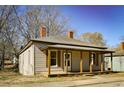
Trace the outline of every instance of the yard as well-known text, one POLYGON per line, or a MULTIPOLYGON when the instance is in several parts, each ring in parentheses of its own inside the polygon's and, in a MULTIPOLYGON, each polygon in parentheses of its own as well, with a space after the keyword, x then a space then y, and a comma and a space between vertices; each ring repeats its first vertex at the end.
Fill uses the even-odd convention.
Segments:
POLYGON ((91 76, 87 76, 77 75, 73 76, 59 77, 55 77, 49 78, 45 77, 40 74, 39 74, 35 76, 23 76, 18 73, 13 71, 14 70, 8 69, 3 70, 5 71, 0 71, 0 86, 12 86, 10 85, 15 86, 13 85, 17 86, 15 85, 20 86, 25 86, 29 84, 29 85, 33 86, 37 85, 38 86, 39 84, 39 87, 42 83, 42 87, 45 83, 49 83, 48 84, 53 82, 53 84, 56 84, 56 82, 70 82, 70 83, 74 81, 84 81, 82 82, 88 81, 92 81, 96 79, 96 80, 100 80, 101 82, 101 79, 106 80, 110 79, 111 80, 115 78, 119 78, 117 79, 121 78, 121 80, 124 76, 124 73, 116 73, 104 74, 91 76))
POLYGON ((4 86, 5 84, 5 86, 9 84, 10 85, 15 85, 13 84, 19 85, 17 84, 21 85, 19 84, 25 84, 40 83, 52 82, 65 81, 70 81, 83 79, 86 80, 84 79, 89 79, 92 77, 88 76, 81 76, 77 75, 79 76, 75 75, 75 76, 59 77, 48 78, 44 76, 43 76, 40 74, 33 76, 23 76, 18 73, 13 71, 14 70, 8 69, 7 69, 3 71, 0 71, 0 86, 4 86))

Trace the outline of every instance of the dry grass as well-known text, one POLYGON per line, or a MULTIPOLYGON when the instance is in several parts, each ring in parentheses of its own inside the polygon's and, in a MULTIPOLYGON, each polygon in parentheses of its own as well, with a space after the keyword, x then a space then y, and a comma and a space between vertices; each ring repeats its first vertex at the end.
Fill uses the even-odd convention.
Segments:
MULTIPOLYGON (((9 85, 15 85, 13 84, 17 85, 26 84, 41 83, 50 82, 67 81, 80 80, 92 79, 96 77, 91 76, 87 76, 77 75, 73 76, 61 77, 57 77, 49 78, 45 77, 40 74, 39 74, 35 76, 23 76, 18 73, 13 71, 14 70, 8 69, 7 69, 3 71, 0 71, 0 86, 9 85)), ((99 75, 97 76, 104 77, 124 77, 124 73, 112 73, 110 74, 105 74, 99 75)))
POLYGON ((99 75, 104 78, 112 77, 110 78, 115 77, 116 79, 116 77, 120 78, 118 77, 124 77, 124 72, 120 72, 116 73, 118 72, 114 73, 116 72, 107 74, 106 73, 99 75))
POLYGON ((0 85, 11 84, 11 85, 14 84, 25 84, 38 83, 53 82, 62 81, 66 81, 79 80, 83 79, 81 80, 85 79, 83 80, 87 79, 90 79, 92 77, 86 76, 78 76, 80 75, 76 76, 72 76, 64 77, 60 77, 48 78, 41 75, 40 74, 35 76, 23 76, 18 73, 11 71, 13 70, 7 69, 9 70, 0 71, 0 85))

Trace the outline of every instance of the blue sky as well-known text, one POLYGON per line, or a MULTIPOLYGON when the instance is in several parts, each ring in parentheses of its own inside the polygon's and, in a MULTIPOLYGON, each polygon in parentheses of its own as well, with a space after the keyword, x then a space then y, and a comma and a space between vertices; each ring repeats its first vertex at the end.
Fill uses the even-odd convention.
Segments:
POLYGON ((99 6, 89 6, 83 5, 85 6, 81 5, 83 6, 60 6, 60 9, 66 17, 66 14, 70 19, 70 23, 72 27, 73 28, 77 31, 78 35, 79 35, 86 32, 98 32, 102 33, 104 38, 106 41, 108 46, 115 46, 121 42, 121 37, 124 36, 124 6, 103 6, 105 5, 99 6))
MULTIPOLYGON (((66 6, 62 5, 64 6, 56 6, 59 8, 63 15, 67 16, 70 20, 69 22, 71 26, 76 32, 78 36, 82 34, 82 33, 89 32, 98 32, 102 33, 104 38, 106 41, 108 46, 115 46, 121 42, 121 37, 124 36, 124 6, 117 6, 112 5, 108 6, 107 5, 95 6, 95 5, 90 6, 82 5, 83 6, 76 5, 70 6, 66 6)), ((19 10, 23 11, 24 9, 24 7, 20 7, 22 8, 19 10)))

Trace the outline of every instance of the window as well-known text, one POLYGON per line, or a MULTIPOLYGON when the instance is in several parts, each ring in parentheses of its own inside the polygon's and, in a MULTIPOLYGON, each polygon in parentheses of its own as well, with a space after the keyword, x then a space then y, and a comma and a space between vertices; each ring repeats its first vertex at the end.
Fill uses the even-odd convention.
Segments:
POLYGON ((56 51, 51 51, 51 66, 56 66, 57 64, 57 58, 56 53, 57 55, 56 51))

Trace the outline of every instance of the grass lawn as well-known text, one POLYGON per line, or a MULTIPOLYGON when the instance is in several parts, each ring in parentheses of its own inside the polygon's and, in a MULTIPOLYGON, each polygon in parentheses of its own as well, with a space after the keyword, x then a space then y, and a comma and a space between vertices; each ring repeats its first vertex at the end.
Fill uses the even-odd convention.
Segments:
POLYGON ((10 85, 17 84, 15 85, 20 84, 25 84, 38 83, 53 82, 61 81, 65 81, 80 80, 91 79, 91 77, 89 76, 76 75, 74 76, 60 77, 55 77, 49 78, 45 77, 40 74, 33 76, 23 76, 18 73, 11 70, 11 69, 7 69, 3 71, 0 71, 0 83, 1 87, 3 85, 12 84, 10 85))

